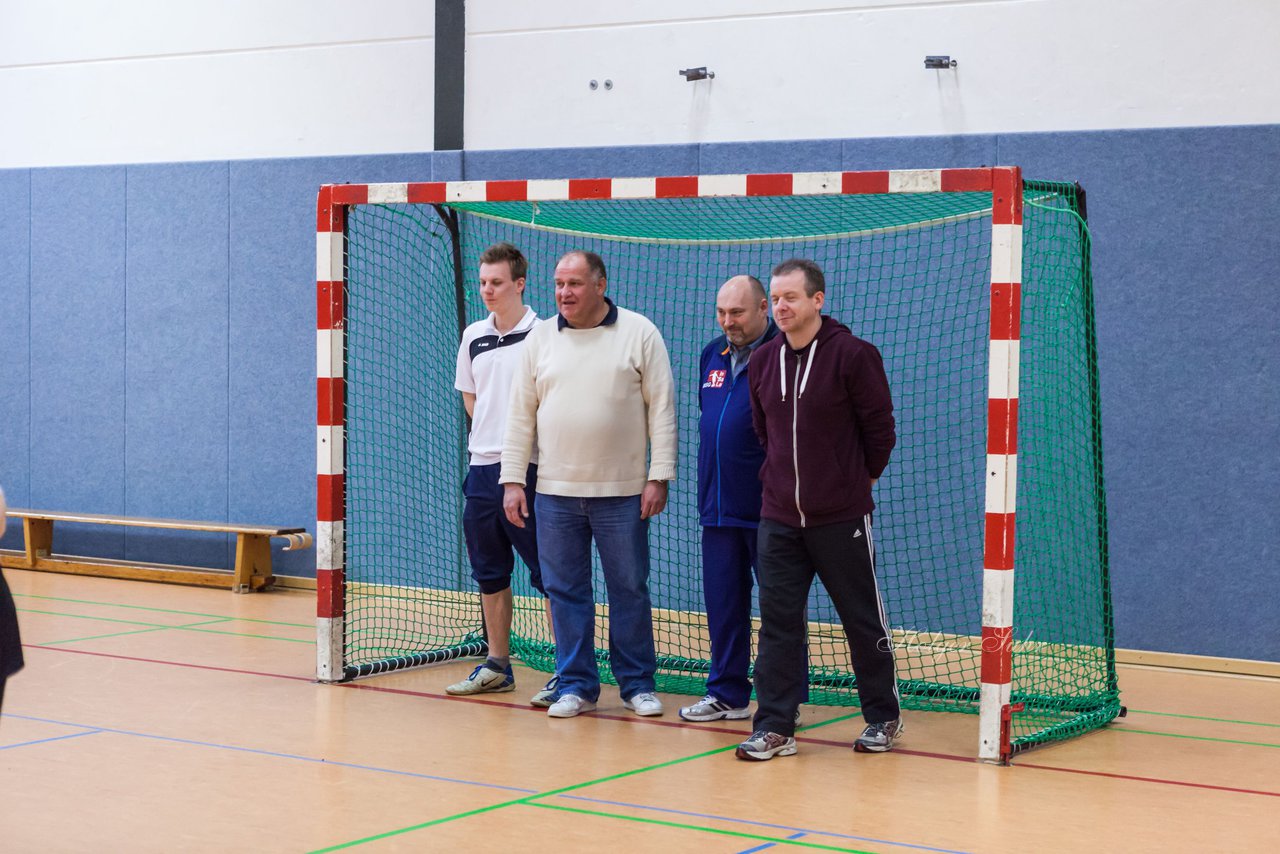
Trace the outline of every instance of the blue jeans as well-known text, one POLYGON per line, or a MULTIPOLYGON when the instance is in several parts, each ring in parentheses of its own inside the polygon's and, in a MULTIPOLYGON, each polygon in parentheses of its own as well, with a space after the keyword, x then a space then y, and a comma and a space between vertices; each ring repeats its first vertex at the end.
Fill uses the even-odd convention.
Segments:
POLYGON ((557 650, 558 695, 574 694, 595 703, 601 690, 595 652, 595 604, 592 581, 591 545, 593 538, 600 555, 609 606, 609 661, 624 700, 655 689, 654 676, 656 665, 648 577, 649 573, 648 522, 640 518, 640 497, 567 497, 538 493, 534 502, 543 583, 551 600, 557 650))

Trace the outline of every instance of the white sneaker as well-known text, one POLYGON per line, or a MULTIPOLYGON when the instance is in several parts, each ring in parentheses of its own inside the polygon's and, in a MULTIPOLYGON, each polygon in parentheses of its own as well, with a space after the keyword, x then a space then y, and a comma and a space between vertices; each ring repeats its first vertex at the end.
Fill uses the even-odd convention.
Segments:
POLYGON ((452 695, 467 695, 483 693, 497 693, 514 691, 515 682, 511 667, 507 666, 504 671, 493 670, 486 664, 481 664, 475 668, 466 679, 446 687, 446 693, 452 695))
POLYGON ((737 708, 720 700, 713 695, 708 694, 695 704, 680 709, 679 715, 682 719, 690 721, 711 721, 723 719, 736 720, 748 718, 751 714, 748 706, 737 708))
POLYGON ((664 706, 656 694, 649 692, 641 692, 628 699, 624 700, 623 704, 626 709, 634 711, 638 716, 661 716, 664 712, 664 706))
POLYGON ((575 694, 563 694, 547 710, 547 716, 558 718, 570 718, 586 712, 595 711, 596 703, 587 700, 575 694))

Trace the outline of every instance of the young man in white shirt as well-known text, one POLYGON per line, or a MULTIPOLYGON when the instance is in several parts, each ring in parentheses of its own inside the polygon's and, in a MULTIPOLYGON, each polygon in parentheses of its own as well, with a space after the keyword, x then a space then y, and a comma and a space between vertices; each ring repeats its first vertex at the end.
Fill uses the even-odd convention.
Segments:
MULTIPOLYGON (((470 466, 464 485, 465 502, 463 526, 473 576, 479 585, 488 644, 488 658, 465 679, 446 688, 447 694, 460 695, 513 691, 516 684, 510 662, 510 634, 513 612, 511 578, 514 567, 513 549, 529 567, 532 585, 545 596, 534 526, 518 527, 508 521, 503 509, 503 489, 498 480, 512 378, 519 363, 524 340, 539 321, 535 312, 523 303, 528 264, 520 250, 507 242, 489 247, 480 257, 480 295, 491 315, 466 327, 458 352, 455 385, 473 422, 469 436, 470 466)), ((553 700, 555 677, 530 700, 534 706, 548 707, 553 700)), ((537 480, 536 455, 530 459, 526 472, 530 504, 537 480)))

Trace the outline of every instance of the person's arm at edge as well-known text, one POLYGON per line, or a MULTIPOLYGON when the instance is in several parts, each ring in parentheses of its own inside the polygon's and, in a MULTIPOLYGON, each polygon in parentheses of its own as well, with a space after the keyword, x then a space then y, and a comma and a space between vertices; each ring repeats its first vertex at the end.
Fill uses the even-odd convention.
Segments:
POLYGON ((476 389, 469 350, 469 344, 465 332, 457 354, 455 374, 455 389, 461 393, 465 409, 469 418, 474 418, 474 409, 476 397, 476 389))
POLYGON ((535 361, 535 338, 531 336, 524 346, 519 367, 513 380, 509 398, 499 481, 504 485, 503 507, 507 519, 517 527, 523 528, 529 513, 525 492, 526 474, 531 456, 536 425, 538 402, 533 368, 535 361))
POLYGON ((669 355, 659 330, 654 326, 643 338, 641 389, 646 405, 648 438, 650 446, 650 463, 646 483, 641 495, 641 519, 647 519, 657 515, 665 509, 668 493, 668 481, 675 478, 678 449, 678 438, 675 403, 674 380, 669 355))
POLYGON ((766 424, 761 402, 757 393, 757 379, 764 369, 758 357, 752 359, 747 365, 749 398, 751 407, 752 426, 761 447, 767 449, 767 439, 766 424))
POLYGON ((700 357, 699 372, 695 380, 695 390, 697 394, 699 408, 700 412, 702 408, 702 396, 701 392, 702 384, 706 381, 710 360, 713 354, 716 342, 714 339, 713 341, 704 347, 700 357))
POLYGON ((868 343, 853 356, 848 377, 848 389, 862 441, 867 469, 873 487, 888 465, 891 453, 896 444, 896 429, 891 394, 881 355, 878 349, 868 343))

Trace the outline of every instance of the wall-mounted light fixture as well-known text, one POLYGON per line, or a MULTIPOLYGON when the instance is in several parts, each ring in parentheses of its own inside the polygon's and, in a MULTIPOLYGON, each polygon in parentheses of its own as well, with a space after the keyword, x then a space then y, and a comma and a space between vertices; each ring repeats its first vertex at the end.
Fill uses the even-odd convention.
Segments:
POLYGON ((705 79, 715 79, 715 71, 709 71, 705 65, 700 67, 690 68, 681 70, 677 73, 685 78, 688 82, 692 82, 705 79))
POLYGON ((924 68, 931 70, 941 70, 958 67, 958 61, 953 59, 948 55, 930 55, 925 57, 924 62, 924 68))

